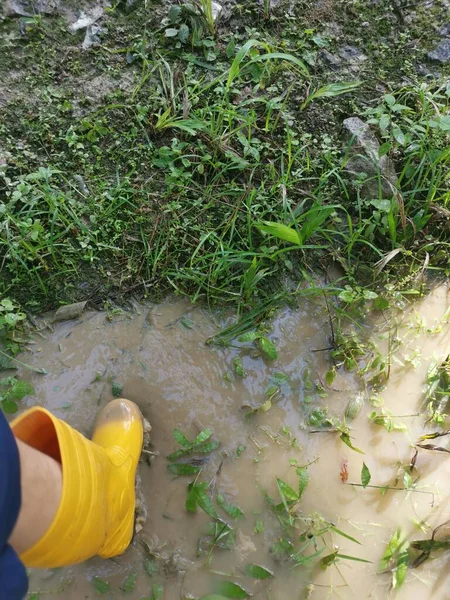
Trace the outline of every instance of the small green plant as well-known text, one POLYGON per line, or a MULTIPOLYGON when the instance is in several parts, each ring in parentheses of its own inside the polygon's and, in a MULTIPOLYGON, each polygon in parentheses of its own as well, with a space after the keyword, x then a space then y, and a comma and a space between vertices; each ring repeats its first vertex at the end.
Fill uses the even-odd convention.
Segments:
POLYGON ((198 474, 202 469, 202 465, 208 455, 219 447, 219 442, 211 439, 213 432, 209 429, 202 430, 197 436, 194 441, 190 442, 183 433, 176 428, 173 432, 174 440, 182 447, 167 457, 172 464, 168 464, 168 469, 174 476, 189 476, 198 474))
POLYGON ((19 380, 14 377, 8 377, 6 378, 0 379, 0 404, 2 409, 5 413, 12 414, 18 411, 18 407, 17 403, 29 395, 34 394, 34 388, 30 383, 24 380, 19 380))

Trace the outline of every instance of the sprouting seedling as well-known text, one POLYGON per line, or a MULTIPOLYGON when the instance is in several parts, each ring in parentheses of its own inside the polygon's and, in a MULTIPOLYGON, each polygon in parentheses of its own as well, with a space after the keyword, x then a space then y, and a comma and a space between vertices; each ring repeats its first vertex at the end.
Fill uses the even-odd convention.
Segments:
POLYGON ((192 442, 178 429, 174 429, 173 434, 174 440, 182 447, 167 457, 172 464, 168 464, 168 470, 176 476, 186 476, 197 475, 201 470, 205 458, 196 458, 191 455, 199 455, 205 457, 219 447, 219 442, 211 439, 213 432, 209 429, 202 430, 192 442), (178 462, 180 459, 191 456, 191 460, 178 462))
POLYGON ((357 82, 342 82, 332 83, 324 86, 315 90, 309 94, 299 109, 303 110, 314 100, 321 98, 332 97, 336 97, 341 95, 347 93, 354 91, 359 88, 362 84, 362 82, 355 81, 357 82))

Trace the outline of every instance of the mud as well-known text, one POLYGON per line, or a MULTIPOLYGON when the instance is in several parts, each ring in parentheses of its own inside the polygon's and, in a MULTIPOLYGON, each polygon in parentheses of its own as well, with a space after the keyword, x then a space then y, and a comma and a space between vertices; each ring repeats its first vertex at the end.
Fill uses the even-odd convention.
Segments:
MULTIPOLYGON (((325 352, 311 352, 329 345, 327 314, 321 306, 306 302, 298 311, 284 309, 276 316, 271 337, 277 344, 280 359, 271 362, 245 354, 243 360, 248 377, 223 377, 232 370, 232 359, 243 352, 238 348, 215 348, 204 344, 226 318, 173 300, 154 307, 136 306, 133 312, 116 315, 86 313, 77 321, 55 324, 53 332, 43 329, 22 359, 47 370, 47 375, 23 373, 36 387, 36 395, 27 401, 28 406, 41 403, 89 436, 97 410, 112 398, 112 382, 123 387, 122 395, 136 401, 152 426, 152 450, 159 453, 149 465, 146 459, 140 463, 138 489, 147 513, 146 523, 125 555, 109 561, 97 559, 76 567, 30 573, 30 590, 53 599, 78 600, 98 597, 93 578, 100 577, 111 585, 102 598, 151 598, 152 583, 164 584, 164 600, 196 598, 213 592, 215 580, 234 580, 248 589, 256 600, 294 600, 303 598, 384 599, 391 596, 389 576, 377 574, 379 560, 393 531, 399 526, 413 540, 431 536, 431 528, 449 519, 450 461, 447 454, 421 451, 417 459, 420 492, 388 491, 382 496, 379 489, 355 487, 341 482, 340 471, 344 459, 348 461, 349 482, 359 483, 363 460, 372 472, 371 485, 392 485, 401 466, 410 463, 419 434, 437 428, 424 425, 424 416, 410 417, 419 411, 426 374, 431 361, 444 358, 450 351, 449 325, 438 325, 449 304, 447 288, 441 287, 402 317, 404 322, 396 335, 404 342, 396 356, 403 365, 394 362, 388 386, 383 392, 384 407, 403 417, 395 421, 408 424, 407 432, 390 432, 370 422, 367 415, 374 409, 368 401, 352 426, 353 443, 364 450, 364 455, 352 451, 333 434, 308 432, 305 424, 308 413, 316 404, 309 405, 305 374, 307 368, 314 376, 327 370, 325 352), (324 571, 321 567, 293 568, 275 562, 269 552, 270 545, 280 534, 280 528, 262 496, 261 487, 276 497, 276 476, 295 485, 295 468, 289 464, 292 458, 309 467, 311 479, 301 506, 304 516, 319 514, 362 543, 358 545, 339 536, 329 539, 329 551, 338 546, 341 553, 369 560, 370 564, 343 560, 324 571), (185 512, 186 487, 191 477, 173 478, 167 470, 167 456, 177 448, 171 433, 176 426, 191 439, 204 427, 210 427, 221 444, 201 473, 202 480, 209 481, 217 475, 216 488, 245 512, 245 519, 230 522, 238 531, 234 550, 214 550, 209 568, 205 566, 205 555, 197 556, 199 538, 206 534, 209 518, 201 512, 193 515, 185 512), (281 398, 270 410, 246 421, 240 406, 263 403, 274 372, 283 371, 290 379, 281 387, 281 398), (246 563, 261 564, 274 571, 274 580, 256 582, 241 572, 246 563), (147 546, 153 552, 158 570, 151 578, 144 568, 147 546), (421 348, 421 363, 414 370, 403 358, 421 348), (125 577, 136 574, 135 589, 124 591, 125 577), (254 533, 256 521, 264 522, 264 532, 254 533), (416 526, 419 522, 428 524, 426 535, 416 526), (238 445, 246 448, 238 458, 238 445)), ((405 585, 395 596, 400 599, 447 599, 449 583, 448 557, 445 553, 408 574, 405 585)), ((341 373, 323 403, 331 414, 342 416, 348 401, 361 391, 353 375, 341 373)), ((375 322, 372 333, 376 339, 386 338, 387 325, 375 322)))

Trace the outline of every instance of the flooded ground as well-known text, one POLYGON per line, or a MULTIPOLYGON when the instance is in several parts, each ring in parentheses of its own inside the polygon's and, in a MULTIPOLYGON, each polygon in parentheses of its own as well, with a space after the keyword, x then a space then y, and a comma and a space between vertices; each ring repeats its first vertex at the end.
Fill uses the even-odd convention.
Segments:
MULTIPOLYGON (((284 309, 277 314, 269 337, 277 344, 279 359, 269 361, 236 347, 220 348, 205 345, 205 340, 217 332, 222 317, 174 300, 155 307, 137 306, 134 312, 120 314, 86 313, 78 320, 55 325, 53 333, 45 329, 22 359, 49 372, 46 376, 24 372, 37 390, 27 405, 42 404, 88 435, 98 409, 111 399, 113 383, 123 387, 122 395, 137 402, 152 425, 152 450, 159 454, 149 463, 143 459, 139 469, 139 492, 148 515, 144 526, 125 555, 110 561, 95 559, 83 565, 60 570, 30 573, 31 592, 51 592, 50 599, 87 600, 104 591, 104 598, 152 598, 152 584, 163 584, 165 600, 196 598, 213 593, 218 581, 234 581, 249 591, 256 600, 295 600, 303 598, 383 599, 390 596, 390 576, 377 574, 379 561, 388 540, 398 526, 411 539, 430 538, 432 528, 450 518, 450 459, 446 453, 420 451, 416 465, 420 480, 415 491, 395 491, 351 486, 350 482, 359 483, 363 460, 370 469, 372 486, 394 486, 396 478, 411 461, 419 435, 436 428, 417 415, 430 362, 443 359, 450 351, 449 326, 438 326, 450 303, 447 287, 440 287, 406 316, 397 335, 403 342, 392 366, 388 387, 380 394, 395 423, 407 424, 406 431, 388 431, 367 419, 373 408, 366 397, 364 408, 352 424, 353 443, 366 453, 353 452, 334 433, 311 433, 311 413, 320 404, 332 415, 343 416, 347 402, 362 390, 352 374, 339 373, 322 400, 312 395, 310 383, 327 372, 327 352, 312 352, 329 346, 329 323, 324 307, 306 301, 298 310, 284 309), (194 477, 173 477, 168 470, 167 456, 179 448, 171 434, 176 427, 192 440, 205 427, 211 428, 221 447, 212 454, 199 477, 244 512, 244 517, 235 521, 216 508, 237 533, 232 549, 209 548, 205 540, 211 520, 205 513, 187 514, 185 507, 187 485, 194 477), (318 559, 296 568, 276 561, 270 548, 282 535, 281 527, 263 496, 263 489, 279 502, 276 476, 296 487, 298 466, 309 465, 310 482, 299 506, 306 524, 324 519, 359 541, 360 545, 337 534, 325 536, 328 547, 318 559), (262 405, 275 378, 280 383, 280 393, 270 409, 246 419, 241 405, 262 405), (258 581, 243 573, 247 564, 263 565, 275 573, 273 579, 258 581), (317 565, 321 558, 338 548, 340 553, 372 562, 341 560, 325 569, 317 565), (246 377, 231 376, 235 356, 242 356, 246 377), (342 483, 340 473, 344 461, 348 461, 348 484, 342 483), (154 554, 149 563, 146 547, 154 554), (198 556, 199 538, 204 551, 198 556), (404 357, 415 358, 413 367, 404 357), (288 377, 280 380, 279 371, 288 377)), ((410 572, 396 598, 447 599, 450 575, 445 554, 410 572)), ((387 326, 373 325, 373 339, 386 338, 387 326)))

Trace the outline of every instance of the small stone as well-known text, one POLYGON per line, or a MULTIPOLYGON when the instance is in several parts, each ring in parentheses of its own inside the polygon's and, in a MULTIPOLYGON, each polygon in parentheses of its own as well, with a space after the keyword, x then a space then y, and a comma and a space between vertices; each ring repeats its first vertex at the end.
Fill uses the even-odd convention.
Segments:
POLYGON ((449 23, 442 25, 438 30, 439 35, 440 35, 443 37, 450 36, 450 21, 449 23))
POLYGON ((450 39, 444 39, 438 44, 434 50, 428 53, 428 58, 433 61, 443 63, 450 61, 450 39))
POLYGON ((350 63, 361 62, 366 61, 368 57, 358 48, 354 46, 349 45, 345 45, 339 49, 339 54, 342 59, 350 63))
POLYGON ((2 10, 5 16, 20 16, 31 17, 37 14, 49 14, 55 12, 59 6, 59 2, 56 0, 6 0, 2 10))
POLYGON ((329 51, 323 48, 319 52, 319 57, 324 61, 331 67, 333 68, 337 68, 341 66, 342 60, 329 52, 329 51))

